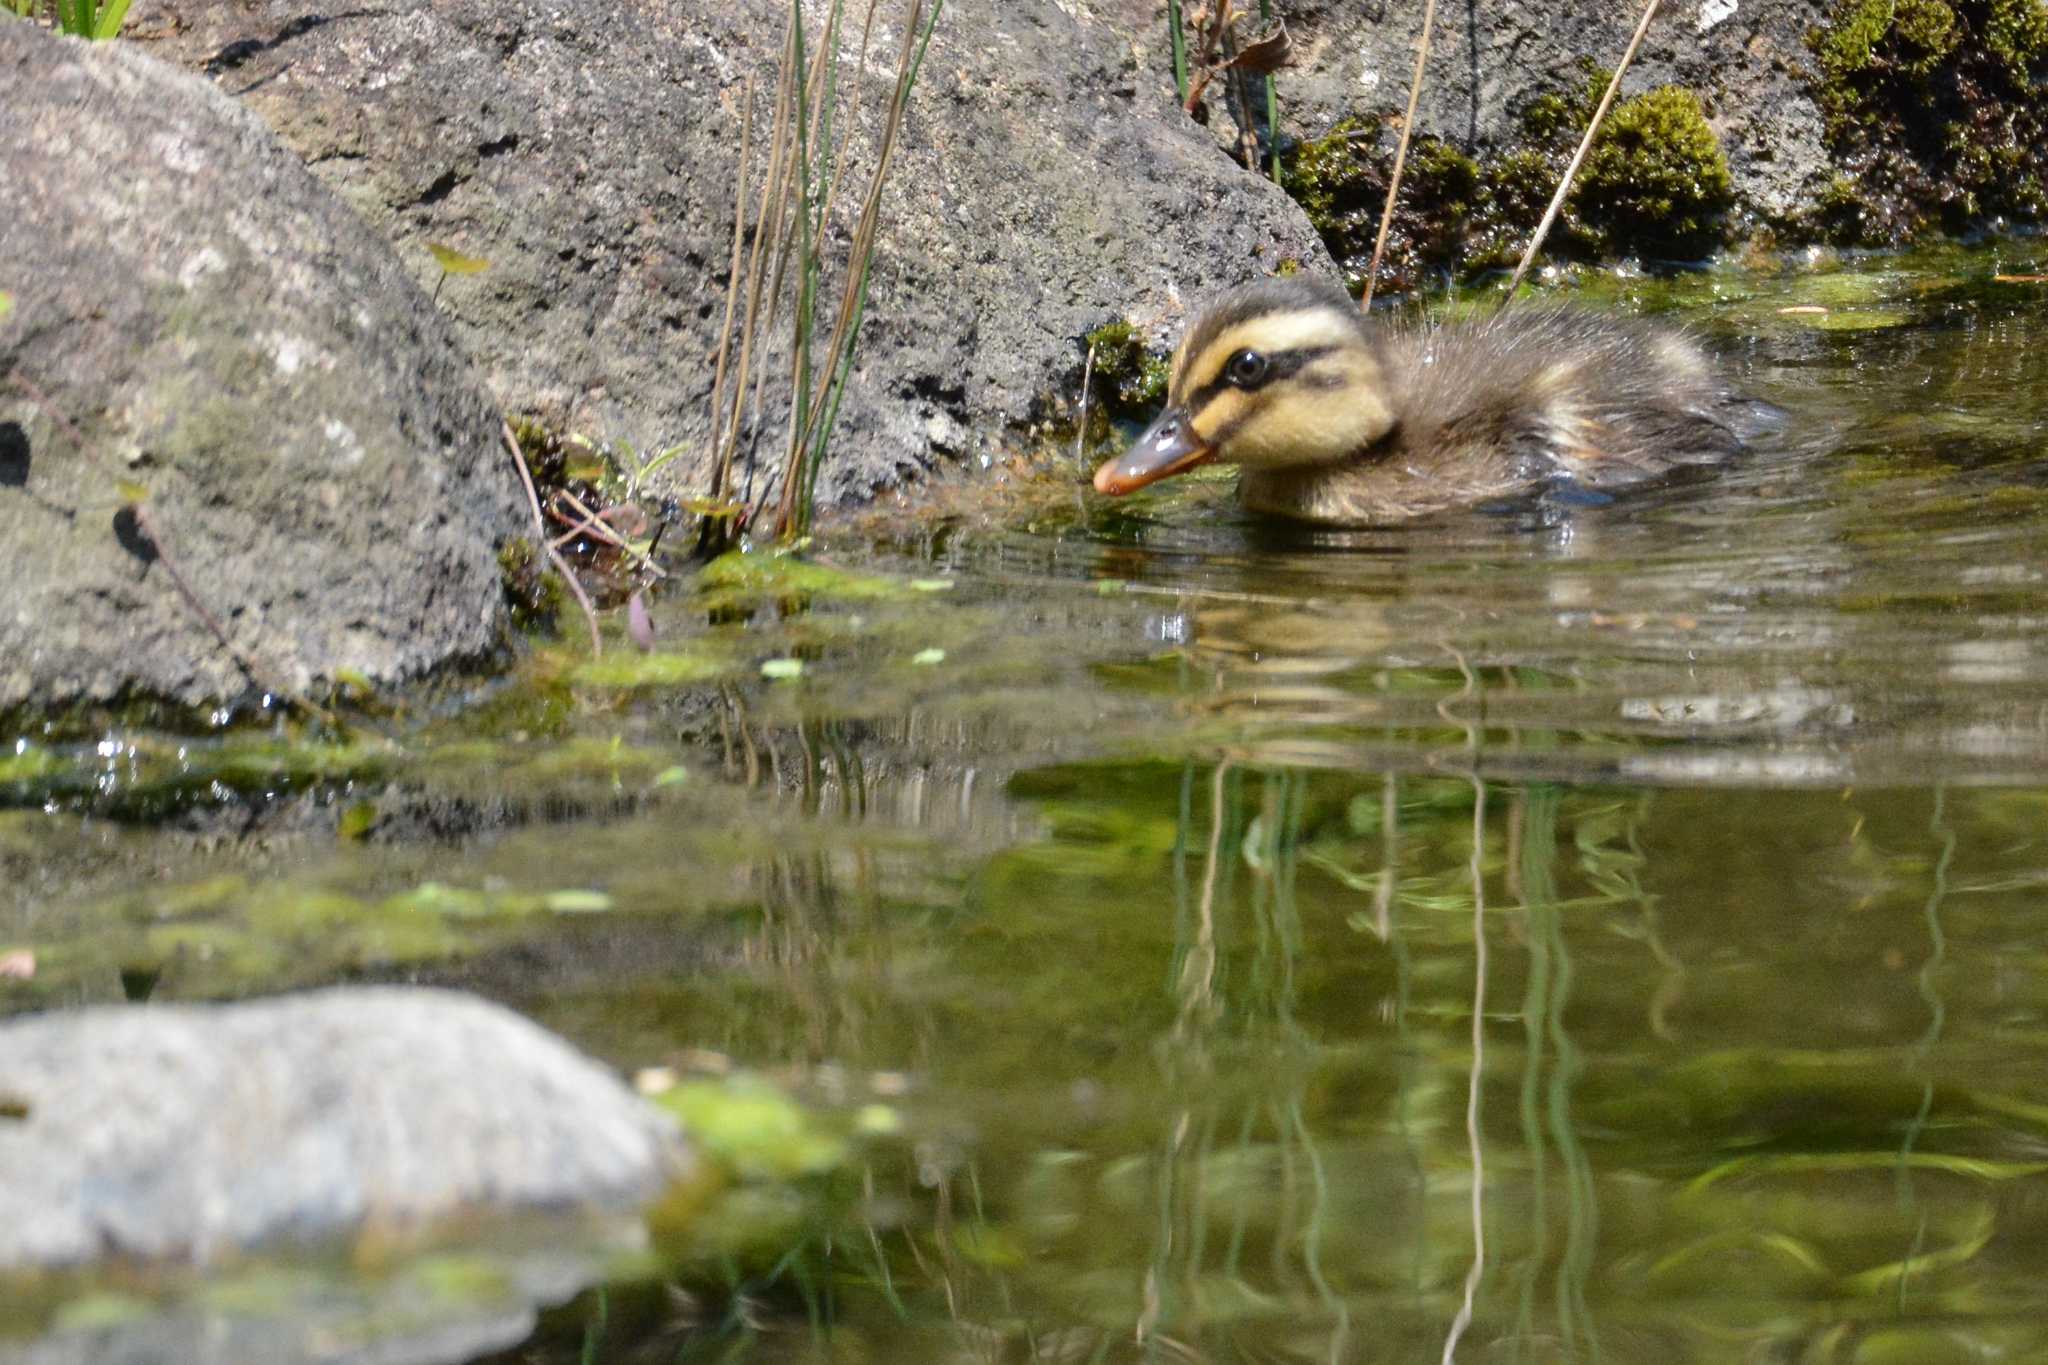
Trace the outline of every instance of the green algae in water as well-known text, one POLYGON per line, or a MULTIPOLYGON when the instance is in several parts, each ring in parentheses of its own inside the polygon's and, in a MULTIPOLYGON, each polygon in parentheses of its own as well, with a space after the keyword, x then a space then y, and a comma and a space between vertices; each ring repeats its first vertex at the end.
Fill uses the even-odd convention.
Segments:
POLYGON ((785 1181, 835 1170, 846 1160, 849 1151, 845 1137, 829 1130, 822 1119, 797 1104, 792 1098, 760 1078, 741 1076, 727 1079, 686 1081, 655 1096, 656 1102, 679 1118, 707 1155, 744 1180, 785 1181))
POLYGON ((659 649, 645 654, 616 649, 601 658, 587 660, 577 665, 569 676, 573 682, 586 685, 626 689, 648 687, 671 687, 708 681, 736 671, 734 663, 716 652, 699 647, 676 649, 659 649))

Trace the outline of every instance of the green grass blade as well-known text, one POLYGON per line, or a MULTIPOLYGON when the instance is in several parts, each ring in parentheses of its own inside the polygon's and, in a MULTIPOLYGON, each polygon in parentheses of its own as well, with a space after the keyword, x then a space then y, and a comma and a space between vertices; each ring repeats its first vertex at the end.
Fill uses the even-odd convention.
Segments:
MULTIPOLYGON (((1277 78, 1270 73, 1263 76, 1264 81, 1270 178, 1277 184, 1280 179, 1277 78)), ((1260 0, 1259 9, 1263 32, 1269 32, 1272 20, 1270 0, 1260 0)))
POLYGON ((1189 83, 1185 35, 1180 0, 1167 0, 1167 24, 1170 36, 1171 56, 1176 88, 1180 101, 1185 104, 1189 90, 1189 83))
POLYGON ((93 21, 92 37, 96 40, 110 40, 117 37, 132 0, 111 0, 93 21))

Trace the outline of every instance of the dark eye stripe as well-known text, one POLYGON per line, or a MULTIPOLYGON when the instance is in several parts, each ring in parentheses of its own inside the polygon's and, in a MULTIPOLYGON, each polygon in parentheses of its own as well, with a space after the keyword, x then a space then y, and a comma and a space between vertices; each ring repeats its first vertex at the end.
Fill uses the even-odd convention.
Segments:
MULTIPOLYGON (((1313 361, 1333 352, 1337 348, 1329 346, 1317 346, 1270 353, 1266 353, 1267 369, 1264 377, 1253 389, 1265 387, 1291 376, 1313 361)), ((1224 389, 1238 387, 1228 376, 1228 361, 1217 376, 1190 395, 1186 405, 1191 412, 1198 411, 1224 389)))

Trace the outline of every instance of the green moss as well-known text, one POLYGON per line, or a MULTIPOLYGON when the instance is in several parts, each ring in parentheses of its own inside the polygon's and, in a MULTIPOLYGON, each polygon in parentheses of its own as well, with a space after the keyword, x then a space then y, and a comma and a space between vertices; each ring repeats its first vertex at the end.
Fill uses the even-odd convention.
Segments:
MULTIPOLYGON (((1344 120, 1323 137, 1298 144, 1281 161, 1281 183, 1297 201, 1353 282, 1360 281, 1370 261, 1392 169, 1394 140, 1382 137, 1378 119, 1369 117, 1344 120)), ((1425 134, 1411 143, 1399 198, 1387 240, 1383 280, 1395 288, 1412 286, 1420 272, 1456 271, 1465 259, 1470 238, 1485 218, 1490 200, 1486 176, 1478 162, 1452 143, 1425 134)))
POLYGON ((1958 41, 1958 26, 1954 11, 1941 0, 1897 0, 1892 26, 1893 32, 1899 43, 1907 69, 1917 73, 1931 70, 1954 51, 1958 41))
POLYGON ((1633 249, 1666 256, 1705 255, 1719 240, 1723 218, 1734 202, 1728 163, 1693 91, 1667 85, 1613 106, 1585 162, 1572 201, 1577 214, 1599 236, 1605 249, 1618 253, 1633 249))
POLYGON ((1820 68, 1813 93, 1825 117, 1830 152, 1846 174, 1816 205, 1811 220, 1822 236, 1850 244, 1895 245, 1936 227, 1955 232, 1970 230, 1989 218, 2038 222, 2048 208, 2040 187, 2048 176, 2048 113, 2040 96, 2041 71, 2048 58, 2048 0, 1837 0, 1826 24, 1807 36, 1820 68))
MULTIPOLYGON (((1497 267, 1517 258, 1542 214, 1612 74, 1582 62, 1574 85, 1532 99, 1519 114, 1524 139, 1482 163, 1451 142, 1423 134, 1412 143, 1382 267, 1382 286, 1397 289, 1416 286, 1425 273, 1468 274, 1497 267)), ((1550 252, 1586 258, 1632 254, 1692 258, 1707 254, 1719 243, 1734 194, 1728 164, 1695 93, 1668 85, 1614 105, 1584 168, 1565 221, 1550 239, 1550 252)), ((1300 143, 1282 160, 1281 180, 1354 282, 1361 279, 1370 262, 1393 160, 1393 139, 1370 117, 1345 120, 1323 137, 1300 143)))
POLYGON ((1578 64, 1579 85, 1534 97, 1523 109, 1520 119, 1525 139, 1532 144, 1549 143, 1566 136, 1576 139, 1588 124, 1613 73, 1596 67, 1591 61, 1582 58, 1578 64))
POLYGON ((1167 357, 1151 352, 1137 326, 1126 320, 1115 320, 1087 334, 1084 340, 1094 355, 1092 377, 1101 401, 1114 415, 1131 416, 1160 407, 1165 401, 1170 365, 1167 357))
POLYGON ((547 567, 531 540, 516 536, 504 544, 497 553, 501 578, 515 625, 525 631, 551 628, 562 606, 563 588, 558 579, 546 572, 547 567))
POLYGON ((2034 76, 2034 69, 2048 59, 2048 0, 1991 0, 1984 36, 1985 45, 2017 83, 2028 86, 2041 84, 2034 76))

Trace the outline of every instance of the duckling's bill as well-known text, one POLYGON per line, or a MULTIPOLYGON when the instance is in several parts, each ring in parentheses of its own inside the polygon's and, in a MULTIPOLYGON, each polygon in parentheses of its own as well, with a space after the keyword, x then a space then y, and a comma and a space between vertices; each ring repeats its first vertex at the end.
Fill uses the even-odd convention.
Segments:
POLYGON ((1196 432, 1186 407, 1175 405, 1165 410, 1125 453, 1100 465, 1092 480, 1097 491, 1109 495, 1123 495, 1203 463, 1215 456, 1217 450, 1196 432))

